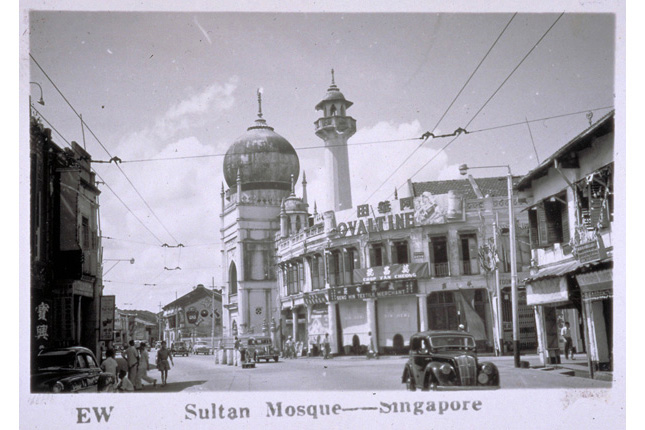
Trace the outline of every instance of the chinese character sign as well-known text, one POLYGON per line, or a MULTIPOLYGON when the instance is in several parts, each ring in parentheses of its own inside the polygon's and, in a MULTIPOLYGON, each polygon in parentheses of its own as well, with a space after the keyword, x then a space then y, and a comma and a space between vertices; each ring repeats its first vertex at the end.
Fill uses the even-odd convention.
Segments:
POLYGON ((114 331, 115 309, 115 296, 111 295, 112 296, 102 296, 100 303, 100 340, 109 341, 114 340, 114 331))

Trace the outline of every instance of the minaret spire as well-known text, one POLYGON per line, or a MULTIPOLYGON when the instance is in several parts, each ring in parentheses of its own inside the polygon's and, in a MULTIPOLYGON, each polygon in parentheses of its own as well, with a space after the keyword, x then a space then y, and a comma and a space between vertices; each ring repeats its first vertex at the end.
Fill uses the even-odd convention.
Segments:
POLYGON ((262 118, 263 114, 262 113, 262 88, 258 88, 257 90, 258 104, 258 117, 261 118, 262 118))
POLYGON ((335 85, 335 81, 334 70, 332 67, 331 71, 332 85, 333 86, 335 85))
POLYGON ((304 204, 308 205, 307 196, 307 186, 306 173, 303 169, 303 176, 302 185, 303 189, 302 194, 302 200, 304 204))

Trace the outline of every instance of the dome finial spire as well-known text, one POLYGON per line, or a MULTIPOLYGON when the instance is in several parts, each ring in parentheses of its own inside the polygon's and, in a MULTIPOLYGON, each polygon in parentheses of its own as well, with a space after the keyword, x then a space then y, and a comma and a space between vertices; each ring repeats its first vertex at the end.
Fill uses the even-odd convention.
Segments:
POLYGON ((263 114, 262 113, 262 104, 261 106, 262 100, 262 88, 258 88, 257 90, 258 104, 258 117, 261 118, 262 118, 263 114))
POLYGON ((335 81, 334 70, 332 67, 331 71, 332 83, 332 85, 335 85, 335 81))

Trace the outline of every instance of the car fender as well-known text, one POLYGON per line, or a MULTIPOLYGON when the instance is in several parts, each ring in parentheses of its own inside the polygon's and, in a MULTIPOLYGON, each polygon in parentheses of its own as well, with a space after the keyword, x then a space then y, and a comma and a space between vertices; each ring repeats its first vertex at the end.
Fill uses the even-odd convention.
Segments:
POLYGON ((433 361, 426 366, 424 378, 424 382, 431 382, 430 376, 440 385, 454 385, 454 377, 450 379, 450 375, 454 375, 454 371, 448 375, 444 375, 440 370, 441 365, 445 363, 433 361))

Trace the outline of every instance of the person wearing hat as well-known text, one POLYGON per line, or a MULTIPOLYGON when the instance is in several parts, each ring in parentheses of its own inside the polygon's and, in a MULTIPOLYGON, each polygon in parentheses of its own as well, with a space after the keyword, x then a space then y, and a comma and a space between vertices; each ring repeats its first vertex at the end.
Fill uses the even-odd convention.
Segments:
POLYGON ((145 342, 140 343, 139 351, 140 359, 136 377, 134 382, 135 390, 141 390, 143 387, 142 380, 153 385, 156 389, 156 384, 157 380, 147 375, 147 372, 150 368, 148 351, 147 350, 147 346, 145 342))
POLYGON ((465 326, 463 324, 459 324, 458 329, 458 331, 463 332, 467 331, 465 330, 465 326))
POLYGON ((288 336, 287 340, 285 342, 285 358, 293 358, 292 355, 292 346, 293 348, 292 336, 288 336))

